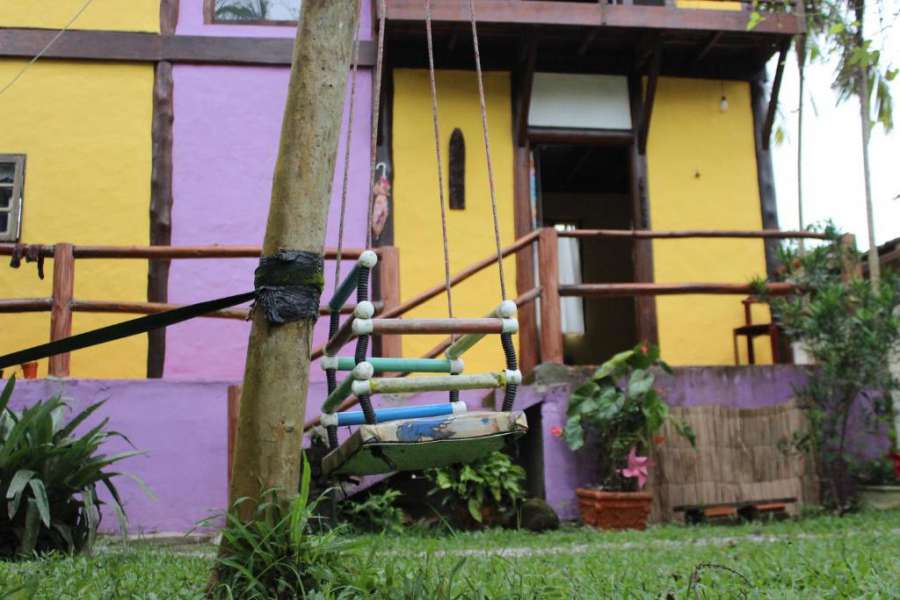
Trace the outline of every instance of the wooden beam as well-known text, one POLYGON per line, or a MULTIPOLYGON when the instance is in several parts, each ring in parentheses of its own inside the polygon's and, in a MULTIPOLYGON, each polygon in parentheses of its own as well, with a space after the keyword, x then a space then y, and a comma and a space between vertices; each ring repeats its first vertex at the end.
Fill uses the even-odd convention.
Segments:
POLYGON ((654 50, 649 72, 647 79, 646 90, 644 97, 640 122, 637 139, 637 146, 639 154, 645 155, 647 145, 652 114, 662 58, 662 42, 660 38, 656 43, 654 50))
POLYGON ((0 314, 5 313, 42 312, 48 312, 52 310, 53 304, 52 298, 15 298, 13 299, 0 299, 0 314))
POLYGON ((619 238, 648 239, 718 238, 757 239, 828 239, 828 234, 808 231, 785 231, 774 229, 752 230, 685 230, 673 231, 644 229, 636 230, 585 229, 558 232, 559 237, 584 238, 596 237, 619 238))
MULTIPOLYGON (((156 63, 153 96, 152 135, 151 188, 149 212, 149 240, 151 245, 167 246, 171 244, 173 193, 173 127, 174 117, 173 94, 174 90, 173 65, 168 60, 156 63)), ((151 302, 164 303, 168 301, 168 284, 170 259, 150 260, 148 267, 147 301, 151 302)), ((147 378, 162 378, 164 369, 166 344, 166 328, 160 328, 148 333, 147 378)), ((161 6, 162 11, 173 2, 164 2, 161 6)), ((175 10, 177 18, 177 1, 175 10)))
MULTIPOLYGON (((294 40, 286 38, 255 38, 182 35, 163 35, 152 33, 85 30, 70 30, 59 38, 44 54, 44 58, 59 59, 143 62, 169 61, 175 63, 269 65, 290 66, 294 40)), ((57 33, 53 30, 10 28, 0 30, 0 57, 33 58, 57 33)), ((370 67, 374 65, 375 53, 374 42, 361 41, 359 66, 370 67)))
MULTIPOLYGON (((520 238, 534 229, 534 218, 531 205, 530 147, 526 145, 514 147, 514 219, 515 235, 520 238)), ((537 317, 534 305, 530 304, 520 308, 518 316, 520 328, 519 333, 519 360, 523 373, 529 373, 538 363, 537 317)), ((525 251, 516 253, 516 285, 517 293, 521 294, 535 287, 534 254, 532 247, 525 251)))
MULTIPOLYGON (((583 284, 559 285, 559 297, 576 297, 599 298, 645 296, 698 294, 703 295, 754 295, 758 289, 753 285, 749 284, 725 283, 679 283, 675 284, 661 283, 607 283, 603 284, 583 284)), ((774 295, 785 295, 795 291, 796 287, 788 283, 770 283, 766 286, 769 294, 774 295)))
POLYGON ((179 0, 160 0, 160 33, 163 35, 172 35, 176 32, 179 14, 179 0))
POLYGON ((598 36, 600 31, 599 28, 593 28, 588 31, 579 47, 577 52, 579 56, 584 56, 588 51, 598 36))
POLYGON ((716 31, 710 35, 707 41, 701 49, 695 56, 692 61, 692 65, 695 66, 704 60, 704 59, 719 41, 724 34, 722 31, 716 31))
POLYGON ((531 144, 581 144, 595 146, 624 146, 631 145, 634 141, 634 136, 631 130, 570 129, 558 128, 528 127, 528 138, 531 144))
MULTIPOLYGON (((73 252, 73 246, 69 244, 57 244, 54 250, 53 279, 50 342, 71 336, 72 330, 72 300, 74 288, 75 266, 73 252)), ((49 358, 49 375, 59 377, 68 377, 70 372, 70 353, 62 353, 54 355, 49 358)))
MULTIPOLYGON (((384 309, 389 310, 399 306, 401 300, 399 252, 397 248, 392 246, 384 246, 377 266, 378 272, 377 282, 384 309)), ((402 337, 395 335, 381 335, 375 339, 380 343, 380 357, 402 357, 402 337)))
MULTIPOLYGON (((756 158, 756 166, 759 194, 759 202, 762 226, 767 229, 777 229, 779 225, 773 164, 770 149, 763 143, 763 127, 765 119, 767 102, 766 91, 766 71, 764 66, 750 82, 751 98, 751 107, 754 130, 754 146, 756 158)), ((778 242, 774 240, 765 242, 765 256, 768 277, 772 278, 780 266, 778 247, 778 242)))
MULTIPOLYGON (((631 209, 631 223, 634 228, 647 229, 651 226, 650 215, 647 164, 646 155, 638 152, 637 143, 630 147, 629 158, 631 209)), ((658 323, 655 297, 645 298, 641 297, 634 300, 635 333, 638 339, 658 345, 658 323)), ((635 241, 632 246, 632 257, 635 282, 652 282, 654 278, 653 245, 651 241, 635 241)), ((637 123, 643 111, 642 79, 637 72, 633 72, 628 79, 631 118, 633 123, 637 123)))
POLYGON ((519 73, 519 84, 517 88, 517 101, 514 137, 518 146, 526 146, 528 142, 528 121, 533 88, 533 84, 537 54, 538 42, 538 35, 534 33, 528 39, 525 64, 519 73))
MULTIPOLYGON (((602 26, 620 28, 725 31, 747 32, 750 11, 738 11, 695 9, 682 9, 672 6, 643 6, 631 4, 620 5, 546 0, 512 1, 476 0, 476 12, 480 22, 499 24, 539 24, 563 26, 602 26)), ((761 33, 795 34, 804 30, 804 20, 796 14, 781 13, 768 16, 755 26, 750 35, 761 33)), ((424 3, 420 0, 387 0, 387 15, 389 20, 419 22, 424 21, 424 3)), ((468 2, 436 2, 433 8, 433 21, 438 22, 469 22, 468 2)))
POLYGON ((781 43, 775 77, 774 77, 767 110, 762 130, 762 139, 763 149, 768 150, 769 148, 772 131, 776 114, 779 93, 783 77, 787 54, 790 47, 790 38, 781 43))

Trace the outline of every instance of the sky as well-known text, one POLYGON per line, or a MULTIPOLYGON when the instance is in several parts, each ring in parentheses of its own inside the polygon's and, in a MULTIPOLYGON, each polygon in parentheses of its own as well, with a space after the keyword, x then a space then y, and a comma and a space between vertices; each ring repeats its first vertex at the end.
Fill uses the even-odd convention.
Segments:
MULTIPOLYGON (((860 250, 868 249, 867 239, 861 132, 858 100, 854 96, 837 106, 837 95, 831 88, 834 71, 833 62, 807 65, 803 145, 804 220, 806 225, 832 219, 841 231, 855 234, 860 250)), ((900 75, 891 83, 894 102, 895 129, 887 135, 879 124, 873 131, 870 146, 870 158, 874 207, 876 245, 900 237, 900 143, 900 75)), ((782 144, 774 144, 772 157, 775 176, 780 228, 793 229, 798 226, 797 197, 797 116, 799 80, 795 57, 792 52, 788 57, 779 98, 779 113, 776 123, 786 133, 782 144)), ((885 31, 882 61, 895 67, 900 65, 900 23, 885 31)), ((769 66, 770 76, 774 71, 777 57, 769 66)), ((878 22, 873 22, 872 31, 876 30, 878 22)))

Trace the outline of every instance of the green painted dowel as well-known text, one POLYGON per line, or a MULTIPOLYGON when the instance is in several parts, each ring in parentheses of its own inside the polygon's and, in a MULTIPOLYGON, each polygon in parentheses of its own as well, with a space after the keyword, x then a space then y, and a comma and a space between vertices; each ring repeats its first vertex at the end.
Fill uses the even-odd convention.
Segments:
POLYGON ((334 413, 340 405, 351 393, 354 380, 352 376, 347 376, 328 397, 323 405, 322 410, 323 413, 334 413))
MULTIPOLYGON (((367 360, 373 365, 375 372, 424 373, 454 373, 453 361, 446 359, 404 358, 382 358, 372 357, 367 360)), ((355 359, 351 357, 339 357, 337 369, 343 371, 351 371, 355 365, 355 359)), ((462 365, 460 360, 456 372, 461 372, 462 365)))

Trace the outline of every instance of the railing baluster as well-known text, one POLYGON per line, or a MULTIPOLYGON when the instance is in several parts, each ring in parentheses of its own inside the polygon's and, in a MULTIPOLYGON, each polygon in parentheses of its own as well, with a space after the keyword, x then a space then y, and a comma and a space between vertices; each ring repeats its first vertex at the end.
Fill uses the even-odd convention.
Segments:
MULTIPOLYGON (((53 282, 50 335, 50 340, 55 341, 70 336, 72 331, 72 302, 74 287, 74 248, 72 244, 60 243, 54 246, 53 282)), ((70 353, 56 354, 49 358, 49 375, 59 377, 68 377, 70 370, 70 353)))

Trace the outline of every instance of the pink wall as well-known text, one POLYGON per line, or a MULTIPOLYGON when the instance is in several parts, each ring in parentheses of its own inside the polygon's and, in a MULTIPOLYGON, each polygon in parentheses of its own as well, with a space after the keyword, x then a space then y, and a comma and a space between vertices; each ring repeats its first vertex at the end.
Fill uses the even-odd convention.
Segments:
MULTIPOLYGON (((263 236, 289 73, 287 68, 177 65, 174 70, 174 202, 172 220, 172 243, 176 245, 221 244, 260 244, 263 236)), ((204 379, 233 379, 242 377, 249 325, 241 322, 207 319, 199 319, 168 328, 165 377, 204 379)), ((251 290, 256 260, 174 260, 169 279, 169 300, 175 303, 191 303, 251 290)), ((362 70, 358 74, 344 242, 346 247, 361 247, 365 241, 371 102, 371 72, 362 70)), ((345 133, 341 135, 327 237, 327 245, 336 246, 345 133)), ((323 341, 327 332, 327 320, 321 319, 317 329, 317 342, 323 341)), ((326 272, 329 283, 334 264, 326 264, 326 272)), ((348 106, 343 117, 346 129, 348 106)))
MULTIPOLYGON (((187 35, 229 36, 242 37, 294 37, 296 31, 294 26, 273 26, 223 25, 204 24, 203 8, 204 0, 181 0, 179 4, 179 18, 176 33, 187 35)), ((360 39, 367 40, 372 39, 372 5, 371 0, 360 0, 361 9, 360 20, 360 39)))

